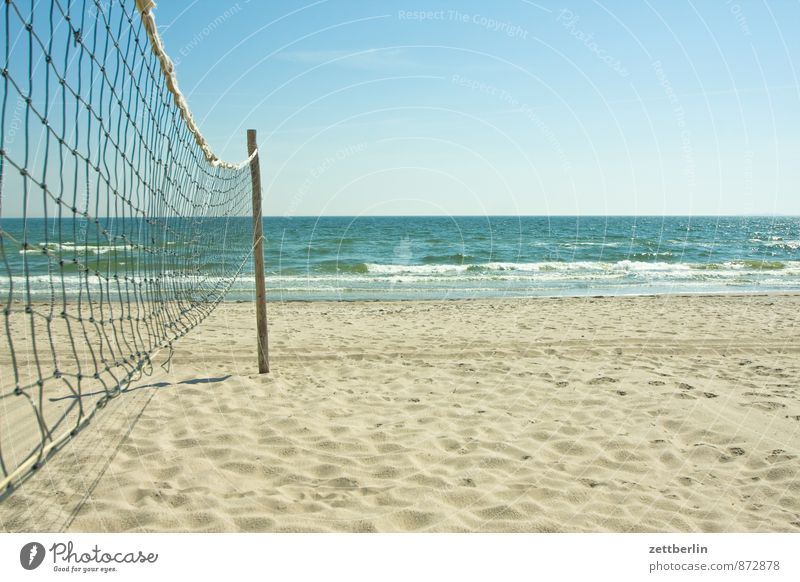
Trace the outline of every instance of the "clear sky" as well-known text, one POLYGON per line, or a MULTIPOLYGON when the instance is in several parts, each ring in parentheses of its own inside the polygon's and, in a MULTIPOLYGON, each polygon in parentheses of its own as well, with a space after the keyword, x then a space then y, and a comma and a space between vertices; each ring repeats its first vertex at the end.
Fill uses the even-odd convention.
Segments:
POLYGON ((166 48, 176 62, 180 85, 203 132, 221 157, 235 162, 245 157, 245 129, 257 128, 261 147, 265 213, 273 215, 449 214, 800 214, 800 12, 800 2, 731 0, 558 1, 363 1, 162 0, 154 10, 166 48))

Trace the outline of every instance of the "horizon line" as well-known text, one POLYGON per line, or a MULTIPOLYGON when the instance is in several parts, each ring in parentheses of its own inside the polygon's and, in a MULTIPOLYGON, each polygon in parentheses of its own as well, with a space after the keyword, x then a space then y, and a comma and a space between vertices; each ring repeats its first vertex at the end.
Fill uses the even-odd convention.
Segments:
MULTIPOLYGON (((323 214, 317 215, 309 214, 287 215, 279 215, 263 214, 261 218, 278 218, 282 219, 303 218, 463 218, 800 218, 800 214, 773 214, 756 213, 752 214, 366 214, 362 215, 354 214, 323 214)), ((59 220, 58 216, 0 216, 0 220, 37 219, 59 220)), ((252 218, 251 215, 244 214, 235 216, 215 216, 209 215, 202 218, 252 218)), ((197 215, 187 215, 182 217, 166 216, 151 216, 147 218, 193 218, 197 215)), ((97 219, 116 219, 119 217, 105 216, 98 216, 97 219)), ((139 216, 127 216, 126 220, 146 218, 139 216)), ((61 217, 61 220, 70 220, 70 217, 61 217)), ((80 219, 75 215, 74 219, 80 219)))

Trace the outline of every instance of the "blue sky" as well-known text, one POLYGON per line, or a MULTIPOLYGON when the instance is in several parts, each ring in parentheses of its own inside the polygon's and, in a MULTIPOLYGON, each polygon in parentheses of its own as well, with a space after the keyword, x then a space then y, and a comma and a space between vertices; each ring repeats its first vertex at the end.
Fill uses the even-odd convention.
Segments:
POLYGON ((178 63, 179 79, 200 124, 219 153, 230 159, 241 159, 246 127, 260 131, 269 214, 653 214, 800 213, 800 84, 800 42, 790 23, 800 22, 799 2, 532 2, 512 0, 497 2, 223 2, 200 0, 183 4, 162 2, 156 13, 166 44, 178 63))
POLYGON ((245 157, 245 129, 259 130, 266 212, 271 215, 454 214, 800 214, 800 38, 794 29, 800 20, 799 1, 762 2, 739 0, 694 1, 530 2, 525 0, 412 2, 197 0, 182 2, 162 0, 154 11, 168 52, 176 62, 179 81, 198 123, 219 156, 234 162, 245 157))

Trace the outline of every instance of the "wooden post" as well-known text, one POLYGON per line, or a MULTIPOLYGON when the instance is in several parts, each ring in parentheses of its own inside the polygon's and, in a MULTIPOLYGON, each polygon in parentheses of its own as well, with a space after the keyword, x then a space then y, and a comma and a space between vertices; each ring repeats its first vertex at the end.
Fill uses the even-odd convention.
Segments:
MULTIPOLYGON (((258 361, 259 373, 269 373, 268 331, 267 324, 266 301, 263 246, 262 203, 259 159, 261 153, 257 153, 250 162, 252 186, 254 261, 255 265, 257 330, 258 338, 258 361)), ((249 129, 247 133, 248 156, 253 154, 257 147, 256 130, 249 129)))

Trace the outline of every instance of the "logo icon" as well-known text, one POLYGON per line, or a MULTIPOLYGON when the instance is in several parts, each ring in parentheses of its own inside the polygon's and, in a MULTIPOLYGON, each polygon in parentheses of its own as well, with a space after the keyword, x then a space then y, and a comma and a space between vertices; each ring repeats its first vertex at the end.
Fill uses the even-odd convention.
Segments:
POLYGON ((43 545, 37 542, 30 542, 23 546, 20 552, 20 562, 23 568, 27 570, 33 570, 40 566, 45 557, 45 549, 43 545))

